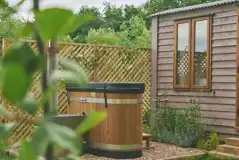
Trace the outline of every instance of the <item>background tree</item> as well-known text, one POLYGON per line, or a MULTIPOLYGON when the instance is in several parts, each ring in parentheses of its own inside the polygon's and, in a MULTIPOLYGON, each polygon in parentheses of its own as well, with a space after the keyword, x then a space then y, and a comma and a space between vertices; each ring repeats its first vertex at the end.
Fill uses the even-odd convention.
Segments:
POLYGON ((104 5, 103 14, 104 22, 105 22, 103 26, 105 28, 112 28, 115 32, 116 30, 116 32, 120 30, 120 27, 123 22, 124 22, 123 11, 123 6, 118 7, 115 5, 108 2, 105 2, 104 5))
MULTIPOLYGON (((168 9, 170 9, 203 3, 215 1, 216 0, 149 0, 143 4, 138 6, 132 5, 124 5, 118 6, 112 3, 107 2, 103 3, 103 7, 102 12, 100 8, 87 6, 83 6, 79 9, 78 14, 79 16, 87 13, 95 16, 95 18, 90 21, 79 27, 74 31, 68 34, 59 37, 58 40, 61 41, 83 43, 91 43, 115 45, 141 46, 143 42, 143 46, 148 46, 151 44, 145 45, 146 42, 150 43, 148 35, 150 35, 151 18, 147 18, 148 15, 161 11, 168 9), (140 35, 138 30, 144 31, 140 35), (135 32, 133 30, 136 28, 135 32), (92 39, 94 36, 94 40, 92 39)), ((5 12, 2 7, 0 10, 0 20, 1 24, 0 29, 0 37, 12 37, 12 35, 16 34, 17 28, 22 25, 25 21, 17 19, 12 16, 5 16, 5 12)), ((25 37, 25 39, 32 39, 32 35, 28 37, 25 37)))
POLYGON ((20 20, 15 18, 11 15, 8 15, 8 10, 2 7, 0 7, 0 24, 1 22, 0 29, 0 38, 12 38, 17 32, 22 25, 24 23, 20 20))
POLYGON ((94 15, 95 18, 83 25, 78 28, 73 32, 70 34, 71 40, 72 38, 75 42, 84 43, 86 42, 85 38, 88 34, 88 32, 92 29, 98 29, 103 26, 104 22, 100 12, 98 8, 94 7, 82 6, 79 11, 78 14, 78 15, 82 15, 87 13, 93 15, 94 15))
POLYGON ((144 7, 147 12, 148 15, 153 14, 151 13, 159 12, 164 10, 171 9, 175 8, 188 6, 193 5, 204 3, 216 1, 217 0, 149 0, 144 4, 143 5, 144 7))
POLYGON ((121 45, 126 45, 136 47, 149 47, 150 43, 150 30, 147 29, 146 24, 143 18, 142 17, 134 16, 129 20, 129 24, 128 22, 123 23, 121 26, 121 35, 123 35, 122 41, 121 45), (124 39, 125 38, 127 39, 124 39))
POLYGON ((125 46, 142 47, 149 47, 150 41, 150 32, 146 27, 146 26, 145 22, 143 18, 137 16, 133 16, 128 22, 126 20, 120 27, 120 31, 116 32, 111 28, 101 28, 97 30, 92 28, 89 32, 88 36, 86 37, 86 41, 87 43, 98 44, 117 45, 125 46))
POLYGON ((86 38, 86 42, 92 44, 99 44, 116 45, 121 45, 122 40, 114 30, 110 28, 101 28, 99 29, 91 29, 89 32, 88 36, 86 38))

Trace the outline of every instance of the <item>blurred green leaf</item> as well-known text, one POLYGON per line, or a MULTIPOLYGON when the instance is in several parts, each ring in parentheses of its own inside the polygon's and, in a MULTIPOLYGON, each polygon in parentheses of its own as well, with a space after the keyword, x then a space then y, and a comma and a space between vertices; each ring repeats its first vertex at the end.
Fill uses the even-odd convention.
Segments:
POLYGON ((95 19, 96 17, 93 15, 89 13, 83 13, 85 14, 75 15, 74 14, 75 20, 73 24, 74 25, 68 24, 71 25, 68 29, 68 27, 65 27, 66 31, 66 33, 70 31, 74 31, 79 27, 89 22, 90 21, 95 19))
POLYGON ((57 70, 53 73, 52 78, 52 80, 54 80, 68 82, 76 82, 84 84, 86 83, 83 79, 83 82, 81 77, 80 79, 77 75, 77 74, 74 73, 69 71, 63 71, 57 70))
POLYGON ((8 111, 5 107, 0 105, 0 117, 7 116, 12 117, 12 113, 8 111))
POLYGON ((34 154, 43 155, 45 152, 49 143, 49 139, 47 135, 46 131, 43 125, 40 125, 39 127, 38 125, 34 131, 32 138, 31 145, 32 145, 34 154))
POLYGON ((32 74, 38 70, 41 66, 42 60, 40 56, 41 55, 36 54, 32 49, 27 43, 28 42, 24 42, 13 45, 9 48, 5 55, 3 59, 3 66, 8 64, 11 63, 20 64, 18 65, 23 66, 27 73, 28 74, 32 74))
POLYGON ((81 16, 75 15, 72 11, 64 9, 58 8, 49 8, 42 11, 36 11, 35 14, 35 21, 37 29, 43 41, 48 41, 48 40, 57 38, 57 36, 61 36, 65 35, 65 34, 75 30, 78 27, 83 24, 87 21, 90 20, 90 16, 89 15, 85 16, 81 16))
MULTIPOLYGON (((1 64, 0 65, 0 76, 1 74, 0 79, 0 88, 2 88, 4 80, 4 75, 3 77, 4 73, 4 70, 1 64)), ((1 63, 1 62, 0 61, 0 63, 1 63)))
POLYGON ((33 148, 31 145, 31 143, 25 140, 21 143, 21 145, 19 153, 19 160, 37 160, 37 156, 34 154, 32 150, 33 148))
MULTIPOLYGON (((63 67, 64 68, 68 71, 69 71, 75 74, 77 79, 78 79, 77 81, 81 84, 79 85, 86 86, 88 85, 88 76, 83 69, 83 68, 80 67, 76 62, 69 60, 65 60, 67 59, 63 60, 62 60, 59 62, 63 67)), ((65 73, 65 77, 68 74, 69 77, 72 76, 68 73, 65 73)), ((72 78, 75 78, 73 75, 72 78)), ((64 75, 63 73, 62 75, 64 75)))
POLYGON ((18 105, 18 107, 25 111, 27 113, 33 116, 35 116, 37 112, 38 108, 38 106, 36 100, 33 96, 29 96, 25 97, 23 101, 18 105))
POLYGON ((48 122, 43 124, 47 133, 45 136, 47 136, 51 142, 58 144, 61 147, 70 150, 72 153, 79 154, 81 146, 80 140, 79 139, 74 131, 67 127, 58 125, 53 123, 48 122))
POLYGON ((55 88, 51 86, 41 95, 40 100, 38 103, 38 105, 44 104, 45 102, 49 100, 54 92, 57 91, 57 88, 55 88))
POLYGON ((45 157, 42 156, 38 156, 37 160, 45 160, 45 157))
POLYGON ((5 150, 9 147, 8 146, 5 142, 4 144, 4 140, 2 139, 0 139, 0 152, 2 152, 7 151, 5 150))
POLYGON ((32 32, 33 34, 33 24, 30 22, 27 23, 19 30, 17 34, 14 38, 14 42, 20 41, 18 40, 23 37, 27 37, 31 35, 32 32))
POLYGON ((29 88, 31 83, 32 77, 28 76, 26 72, 21 65, 15 64, 9 64, 4 67, 4 79, 2 89, 2 93, 5 98, 12 103, 16 103, 22 100, 25 96, 29 88))
POLYGON ((90 129, 94 127, 102 121, 107 117, 107 113, 103 112, 98 112, 92 111, 87 114, 87 118, 78 126, 76 130, 77 134, 82 135, 90 129))
POLYGON ((32 138, 32 145, 36 154, 43 154, 46 149, 46 148, 49 143, 53 143, 56 144, 62 148, 66 149, 70 151, 74 154, 79 154, 81 146, 80 138, 78 137, 77 136, 75 132, 69 128, 68 128, 64 126, 58 125, 48 121, 40 121, 38 126, 32 138))
POLYGON ((9 123, 5 124, 0 124, 0 138, 5 138, 10 135, 10 134, 13 130, 15 126, 15 124, 13 123, 9 123))
POLYGON ((81 158, 80 157, 76 155, 71 154, 67 156, 64 160, 81 160, 81 158))

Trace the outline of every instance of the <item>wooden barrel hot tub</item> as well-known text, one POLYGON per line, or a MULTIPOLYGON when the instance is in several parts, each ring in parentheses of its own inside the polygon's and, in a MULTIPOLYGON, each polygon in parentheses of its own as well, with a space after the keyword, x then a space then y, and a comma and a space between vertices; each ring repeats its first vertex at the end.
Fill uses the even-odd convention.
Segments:
POLYGON ((94 128, 90 130, 89 135, 89 143, 90 153, 95 154, 100 156, 116 158, 134 158, 143 156, 142 155, 142 95, 144 92, 144 83, 97 83, 93 82, 89 83, 87 87, 82 87, 68 84, 66 88, 68 93, 68 100, 70 104, 67 110, 68 114, 75 114, 80 113, 87 114, 91 110, 103 112, 107 112, 108 115, 106 119, 94 128))

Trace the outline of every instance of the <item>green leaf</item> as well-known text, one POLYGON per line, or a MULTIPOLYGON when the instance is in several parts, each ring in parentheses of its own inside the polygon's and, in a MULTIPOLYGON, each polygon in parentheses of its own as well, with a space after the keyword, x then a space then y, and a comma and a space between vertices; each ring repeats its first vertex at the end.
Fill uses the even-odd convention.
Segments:
POLYGON ((22 100, 25 96, 29 88, 31 83, 32 77, 28 76, 26 72, 23 68, 23 67, 17 64, 9 64, 4 67, 4 77, 2 89, 2 93, 5 98, 12 103, 16 103, 22 100))
POLYGON ((37 157, 37 160, 46 160, 45 157, 41 156, 37 157))
POLYGON ((65 35, 65 34, 75 30, 78 27, 83 24, 90 19, 90 16, 80 16, 80 17, 74 14, 72 11, 64 9, 58 8, 49 8, 42 11, 35 11, 35 21, 37 29, 41 37, 44 42, 48 41, 48 40, 57 38, 57 36, 61 36, 65 35))
POLYGON ((23 98, 25 99, 17 106, 29 114, 33 116, 35 116, 37 112, 38 108, 38 106, 36 100, 33 96, 26 96, 28 97, 23 98))
MULTIPOLYGON (((0 76, 1 74, 0 79, 0 88, 2 88, 4 80, 4 75, 3 77, 4 73, 4 70, 1 64, 0 65, 0 76)), ((1 62, 0 61, 0 63, 1 63, 1 62)))
POLYGON ((23 28, 20 29, 17 34, 14 38, 13 44, 14 43, 16 42, 19 41, 20 38, 27 37, 31 35, 32 32, 33 34, 33 24, 30 22, 26 23, 23 27, 23 28))
POLYGON ((2 139, 0 139, 0 152, 2 152, 7 151, 5 150, 9 147, 8 146, 5 142, 4 144, 4 140, 2 139))
POLYGON ((67 156, 64 160, 81 160, 81 158, 77 155, 71 154, 67 156))
POLYGON ((33 153, 32 149, 34 148, 32 147, 30 142, 25 140, 25 141, 22 142, 19 153, 19 160, 37 160, 37 156, 33 153))
POLYGON ((43 104, 49 100, 50 100, 51 97, 54 92, 57 91, 57 88, 51 86, 44 92, 43 93, 41 97, 39 103, 38 101, 38 105, 39 105, 43 104))
POLYGON ((12 117, 12 113, 8 111, 7 110, 4 106, 0 106, 0 117, 6 116, 11 117, 12 117))
POLYGON ((90 129, 94 127, 102 121, 107 117, 107 113, 103 112, 98 112, 92 111, 87 114, 87 118, 78 126, 76 130, 77 134, 82 135, 90 129))
POLYGON ((78 154, 80 153, 81 144, 79 139, 74 131, 67 127, 63 126, 48 122, 45 122, 44 125, 45 129, 47 133, 45 136, 47 136, 51 142, 55 143, 61 147, 69 150, 73 153, 78 154))
POLYGON ((0 138, 5 138, 10 135, 10 134, 13 130, 15 126, 15 124, 13 123, 9 123, 5 124, 0 124, 0 138))
POLYGON ((87 13, 83 13, 85 14, 75 15, 74 14, 75 20, 73 24, 74 25, 69 26, 69 28, 67 27, 65 27, 66 31, 65 31, 66 33, 70 31, 74 31, 79 27, 89 22, 90 21, 95 19, 96 18, 93 14, 87 13))
MULTIPOLYGON (((63 60, 62 60, 59 62, 66 70, 71 72, 75 74, 77 79, 79 80, 77 81, 81 84, 79 85, 86 86, 88 85, 88 77, 84 70, 75 62, 70 60, 65 60, 67 59, 63 60)), ((71 77, 74 78, 76 77, 71 77)))
POLYGON ((67 71, 63 71, 58 70, 54 71, 54 72, 52 76, 52 80, 62 81, 67 82, 73 82, 84 83, 85 85, 85 82, 82 82, 82 79, 78 77, 75 73, 67 71))
POLYGON ((27 43, 28 42, 22 42, 24 43, 19 43, 12 46, 8 50, 5 55, 3 59, 3 66, 9 64, 9 63, 13 63, 17 64, 21 66, 25 69, 28 74, 32 74, 36 72, 41 66, 42 60, 40 56, 41 55, 36 54, 32 49, 27 43))
POLYGON ((31 144, 34 150, 33 149, 34 154, 41 155, 43 155, 45 152, 49 143, 49 139, 47 135, 47 133, 44 126, 40 124, 40 126, 36 127, 36 128, 33 134, 31 144))
POLYGON ((36 159, 39 160, 45 160, 45 157, 41 156, 40 156, 36 159))

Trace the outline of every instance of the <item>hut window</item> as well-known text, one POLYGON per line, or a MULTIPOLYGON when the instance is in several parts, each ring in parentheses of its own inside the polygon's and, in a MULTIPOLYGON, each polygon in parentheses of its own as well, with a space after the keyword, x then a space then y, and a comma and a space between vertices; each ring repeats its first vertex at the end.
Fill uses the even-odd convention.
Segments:
POLYGON ((181 21, 177 21, 175 25, 175 43, 174 66, 174 88, 196 88, 194 89, 203 88, 209 88, 210 80, 210 68, 209 64, 210 60, 210 20, 207 16, 206 18, 198 18, 187 20, 181 21))

